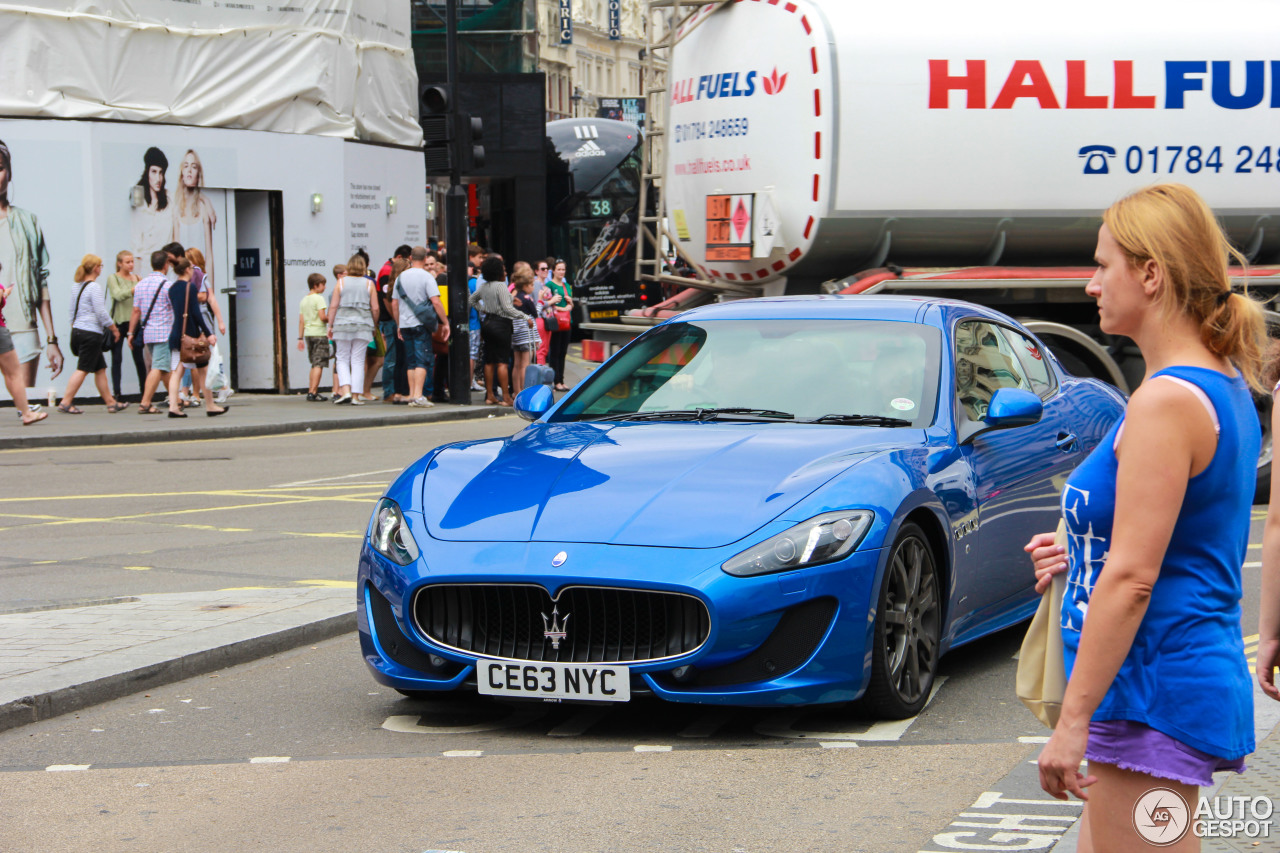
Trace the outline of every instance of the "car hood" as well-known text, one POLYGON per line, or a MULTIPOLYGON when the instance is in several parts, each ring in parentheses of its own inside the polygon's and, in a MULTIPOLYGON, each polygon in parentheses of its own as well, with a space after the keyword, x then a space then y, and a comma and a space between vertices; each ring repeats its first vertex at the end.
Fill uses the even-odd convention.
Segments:
POLYGON ((785 513, 805 496, 875 451, 902 447, 908 436, 923 441, 921 431, 782 424, 728 424, 724 423, 626 424, 534 424, 511 438, 445 447, 430 460, 423 482, 422 514, 433 537, 453 541, 555 541, 699 548, 719 547, 735 542, 785 513))

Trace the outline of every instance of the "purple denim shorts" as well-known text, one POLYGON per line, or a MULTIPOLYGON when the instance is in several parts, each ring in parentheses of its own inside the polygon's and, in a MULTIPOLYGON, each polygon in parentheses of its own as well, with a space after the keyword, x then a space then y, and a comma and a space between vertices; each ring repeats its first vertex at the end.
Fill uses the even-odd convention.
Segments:
POLYGON ((1212 773, 1222 771, 1244 772, 1244 758, 1226 759, 1208 754, 1141 723, 1124 720, 1090 722, 1086 759, 1190 785, 1205 787, 1213 784, 1212 773))

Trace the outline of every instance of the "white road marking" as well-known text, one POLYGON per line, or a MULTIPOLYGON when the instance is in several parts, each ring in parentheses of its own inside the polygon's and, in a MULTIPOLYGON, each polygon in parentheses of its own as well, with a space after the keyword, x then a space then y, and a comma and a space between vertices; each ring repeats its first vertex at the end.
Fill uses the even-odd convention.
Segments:
POLYGON ((1017 738, 1019 743, 1030 744, 1042 744, 1046 743, 1050 740, 1049 736, 1021 736, 1017 738))
POLYGON ((395 468, 374 471, 370 471, 345 475, 307 480, 275 485, 267 488, 283 488, 298 487, 359 477, 401 472, 404 468, 395 468))
MULTIPOLYGON (((753 729, 759 734, 772 737, 808 739, 822 741, 854 741, 883 742, 900 740, 907 730, 918 717, 913 717, 903 720, 885 721, 870 724, 864 731, 836 732, 820 732, 794 729, 794 724, 803 716, 802 712, 786 712, 769 717, 758 724, 753 729)), ((946 680, 947 676, 941 676, 936 678, 925 707, 930 703, 946 680)))
POLYGON ((437 734, 441 735, 479 733, 520 726, 542 717, 547 713, 541 706, 530 706, 516 709, 507 717, 493 721, 461 726, 432 726, 423 724, 424 717, 420 715, 404 715, 388 717, 380 727, 393 732, 416 734, 437 734))
POLYGON ((832 749, 855 748, 859 746, 856 742, 849 741, 821 741, 819 745, 823 748, 832 749))
POLYGON ((582 735, 592 726, 605 716, 607 712, 605 709, 592 709, 578 712, 568 720, 547 732, 549 737, 576 737, 582 735))
POLYGON ((261 757, 251 757, 248 763, 255 764, 264 764, 287 763, 291 761, 291 758, 287 756, 263 756, 261 757))
POLYGON ((480 757, 484 754, 482 750, 451 750, 443 752, 443 757, 480 757))
POLYGON ((46 771, 51 772, 80 771, 89 769, 91 765, 87 764, 82 765, 70 764, 63 764, 61 765, 50 765, 45 768, 46 771))
POLYGON ((651 753, 668 752, 672 751, 673 747, 669 745, 637 745, 633 748, 636 753, 651 753))

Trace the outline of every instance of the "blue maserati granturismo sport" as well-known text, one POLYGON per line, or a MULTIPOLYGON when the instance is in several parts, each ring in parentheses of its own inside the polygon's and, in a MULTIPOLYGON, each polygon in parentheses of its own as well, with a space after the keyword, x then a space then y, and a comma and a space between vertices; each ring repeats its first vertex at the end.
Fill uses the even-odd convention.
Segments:
POLYGON ((694 309, 653 327, 627 345, 557 402, 545 385, 524 390, 514 404, 529 424, 509 438, 457 442, 436 448, 406 468, 375 506, 358 562, 358 626, 363 656, 376 680, 412 697, 454 691, 515 699, 621 703, 643 694, 677 702, 748 706, 783 706, 861 700, 866 712, 891 719, 916 715, 928 700, 941 656, 951 649, 1029 618, 1037 606, 1031 567, 1022 547, 1033 534, 1055 528, 1061 483, 1121 415, 1125 398, 1108 384, 1070 375, 1033 334, 1000 312, 967 303, 918 297, 818 296, 750 299, 694 309))

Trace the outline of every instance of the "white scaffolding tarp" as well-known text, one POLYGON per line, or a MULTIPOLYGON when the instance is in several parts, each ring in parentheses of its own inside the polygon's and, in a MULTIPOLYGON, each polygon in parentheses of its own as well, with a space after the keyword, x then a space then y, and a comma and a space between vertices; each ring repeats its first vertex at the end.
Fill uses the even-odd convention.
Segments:
POLYGON ((0 116, 103 119, 249 129, 327 136, 417 146, 423 141, 417 118, 417 79, 410 38, 410 3, 402 0, 184 0, 30 0, 24 3, 0 2, 0 116))

